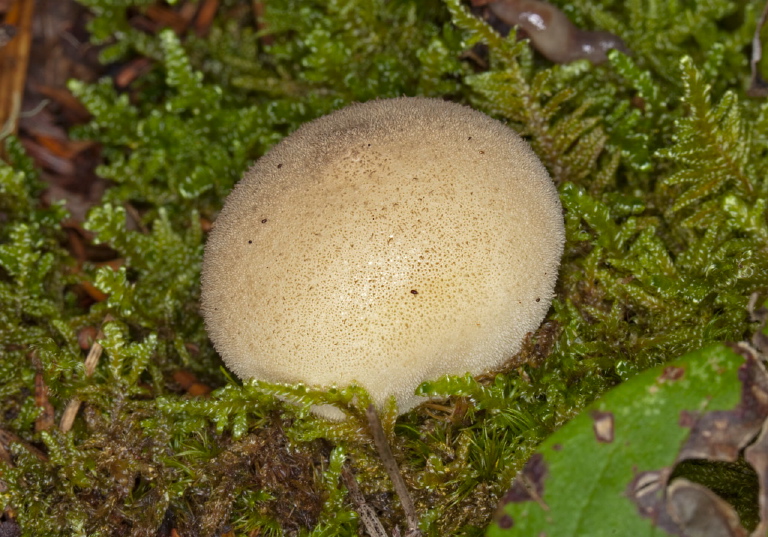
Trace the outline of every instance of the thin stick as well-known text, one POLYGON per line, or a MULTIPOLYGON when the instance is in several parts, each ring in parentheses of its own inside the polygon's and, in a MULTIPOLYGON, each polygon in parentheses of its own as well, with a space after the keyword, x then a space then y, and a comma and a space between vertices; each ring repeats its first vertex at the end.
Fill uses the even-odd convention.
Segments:
POLYGON ((35 405, 42 409, 41 413, 35 421, 35 430, 39 432, 48 430, 55 425, 54 407, 49 400, 49 390, 44 380, 42 371, 37 371, 35 375, 35 405))
MULTIPOLYGON (((84 366, 86 378, 92 376, 95 370, 103 350, 102 345, 97 341, 105 336, 100 328, 97 334, 86 358, 84 366)), ((72 427, 77 414, 82 403, 80 399, 74 397, 68 403, 62 415, 59 426, 60 430, 65 433, 69 431, 72 427)), ((104 320, 104 324, 114 319, 112 315, 107 315, 104 320)))
POLYGON ((394 457, 388 442, 375 407, 372 403, 366 410, 366 414, 373 438, 375 444, 387 472, 393 484, 406 516, 408 527, 407 535, 416 536, 421 534, 418 528, 418 518, 413 501, 408 491, 398 465, 394 457))
POLYGON ((342 468, 341 476, 349 492, 350 498, 355 505, 361 520, 368 534, 372 537, 388 537, 386 531, 381 523, 372 507, 368 505, 359 489, 357 481, 346 463, 342 468))
POLYGON ((252 0, 252 8, 257 30, 262 34, 259 40, 262 45, 268 46, 272 45, 274 41, 274 37, 266 33, 267 27, 265 20, 265 15, 266 9, 264 0, 252 0))

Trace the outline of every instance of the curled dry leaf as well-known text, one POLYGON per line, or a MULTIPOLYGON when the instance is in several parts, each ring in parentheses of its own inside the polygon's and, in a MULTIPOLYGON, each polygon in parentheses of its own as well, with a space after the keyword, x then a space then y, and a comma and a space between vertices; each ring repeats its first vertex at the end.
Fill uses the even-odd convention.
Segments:
POLYGON ((492 14, 506 24, 512 27, 516 26, 530 39, 534 48, 548 59, 556 63, 568 63, 585 58, 596 65, 607 61, 607 52, 613 48, 625 53, 629 53, 629 49, 621 38, 607 31, 586 31, 575 26, 562 11, 550 3, 538 0, 501 0, 497 1, 479 0, 471 0, 474 6, 486 5, 492 14))
POLYGON ((678 478, 668 484, 672 468, 666 468, 660 471, 643 472, 637 475, 627 488, 626 493, 627 497, 636 504, 640 515, 653 521, 654 526, 661 528, 668 534, 682 537, 693 535, 712 537, 746 537, 747 533, 741 524, 738 515, 732 506, 706 487, 683 478, 678 478))
POLYGON ((685 532, 678 535, 698 535, 710 537, 746 537, 747 533, 741 525, 738 516, 733 507, 706 487, 682 478, 675 479, 667 490, 666 505, 671 517, 681 528, 685 528, 685 532))

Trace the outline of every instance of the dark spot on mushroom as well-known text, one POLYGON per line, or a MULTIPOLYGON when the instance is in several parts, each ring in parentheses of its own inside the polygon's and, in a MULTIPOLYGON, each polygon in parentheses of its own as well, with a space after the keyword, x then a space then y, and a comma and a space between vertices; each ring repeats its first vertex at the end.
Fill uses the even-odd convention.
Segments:
POLYGON ((268 220, 265 218, 261 220, 261 222, 262 224, 267 223, 268 220))
POLYGON ((472 138, 472 136, 470 136, 469 135, 468 140, 471 140, 472 138))
POLYGON ((413 289, 409 292, 414 295, 418 295, 418 291, 414 289, 413 289))
POLYGON ((591 415, 594 421, 593 424, 593 431, 598 442, 603 443, 611 443, 614 439, 614 415, 610 412, 593 411, 591 415))
POLYGON ((283 164, 281 163, 280 162, 277 166, 278 169, 282 168, 283 164))
POLYGON ((513 527, 514 525, 513 519, 507 514, 503 514, 499 519, 498 522, 498 526, 502 529, 509 529, 513 527))
POLYGON ((252 240, 248 240, 248 244, 252 244, 253 241, 252 240))
POLYGON ((537 297, 535 300, 536 302, 540 302, 541 299, 537 297))
POLYGON ((485 154, 485 151, 481 150, 478 152, 481 154, 485 154))

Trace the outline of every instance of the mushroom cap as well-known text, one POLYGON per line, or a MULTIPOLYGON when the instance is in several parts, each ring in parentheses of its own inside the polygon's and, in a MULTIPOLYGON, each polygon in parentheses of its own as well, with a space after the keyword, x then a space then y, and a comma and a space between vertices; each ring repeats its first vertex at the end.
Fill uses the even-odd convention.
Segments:
MULTIPOLYGON (((506 126, 469 107, 434 99, 399 98, 352 105, 302 126, 259 159, 232 191, 215 223, 205 249, 202 279, 202 309, 209 336, 225 362, 239 377, 323 387, 358 384, 366 388, 378 406, 394 395, 401 414, 426 399, 413 395, 419 383, 447 374, 477 374, 496 368, 519 351, 524 337, 539 326, 551 303, 564 242, 562 207, 554 184, 528 144, 506 126)), ((331 419, 343 416, 338 409, 322 407, 315 410, 331 419)))

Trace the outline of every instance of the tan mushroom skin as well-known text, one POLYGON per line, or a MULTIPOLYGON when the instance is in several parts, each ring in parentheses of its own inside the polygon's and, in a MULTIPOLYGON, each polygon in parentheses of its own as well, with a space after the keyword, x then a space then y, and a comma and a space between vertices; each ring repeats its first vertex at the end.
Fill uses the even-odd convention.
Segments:
MULTIPOLYGON (((275 146, 248 171, 226 201, 206 244, 203 268, 202 309, 210 337, 227 365, 240 377, 324 387, 355 382, 366 388, 378 406, 394 395, 401 414, 425 400, 413 394, 419 383, 447 374, 480 373, 497 367, 517 352, 525 335, 538 327, 550 306, 564 241, 562 210, 555 186, 527 143, 503 124, 467 107, 434 99, 402 98, 353 105, 307 124, 275 146)), ((332 419, 343 416, 338 409, 322 407, 315 411, 332 419)))

